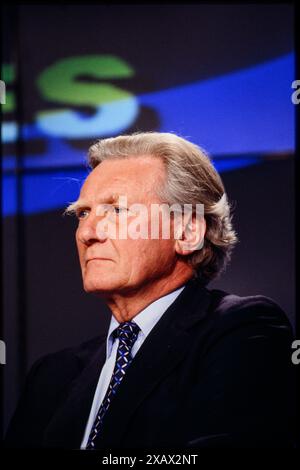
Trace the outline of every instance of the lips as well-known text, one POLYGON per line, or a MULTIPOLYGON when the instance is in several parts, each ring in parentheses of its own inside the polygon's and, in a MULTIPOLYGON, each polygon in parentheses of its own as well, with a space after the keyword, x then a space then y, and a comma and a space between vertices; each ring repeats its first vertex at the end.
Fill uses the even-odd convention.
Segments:
POLYGON ((86 264, 91 261, 104 260, 111 260, 107 258, 94 257, 96 258, 91 258, 86 261, 86 264))

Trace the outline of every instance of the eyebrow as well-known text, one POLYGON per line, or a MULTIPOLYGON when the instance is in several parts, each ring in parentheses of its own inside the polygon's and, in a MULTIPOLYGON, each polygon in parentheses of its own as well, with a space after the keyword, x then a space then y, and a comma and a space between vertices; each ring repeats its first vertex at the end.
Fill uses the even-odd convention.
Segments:
MULTIPOLYGON (((78 200, 69 204, 66 208, 64 212, 65 215, 72 215, 76 214, 79 210, 85 208, 90 207, 90 203, 87 201, 83 199, 78 199, 78 200)), ((98 199, 97 203, 99 204, 104 203, 110 204, 114 203, 118 201, 120 196, 117 194, 111 194, 98 199)))

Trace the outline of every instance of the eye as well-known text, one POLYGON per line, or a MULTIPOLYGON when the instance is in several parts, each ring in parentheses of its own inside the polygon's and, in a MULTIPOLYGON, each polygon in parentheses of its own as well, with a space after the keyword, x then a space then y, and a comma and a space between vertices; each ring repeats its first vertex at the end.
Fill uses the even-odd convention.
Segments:
POLYGON ((113 208, 115 212, 115 213, 120 214, 120 213, 128 210, 126 207, 117 206, 114 206, 113 208))
POLYGON ((86 209, 79 209, 76 213, 77 220, 78 219, 80 220, 86 218, 87 215, 89 211, 86 209))

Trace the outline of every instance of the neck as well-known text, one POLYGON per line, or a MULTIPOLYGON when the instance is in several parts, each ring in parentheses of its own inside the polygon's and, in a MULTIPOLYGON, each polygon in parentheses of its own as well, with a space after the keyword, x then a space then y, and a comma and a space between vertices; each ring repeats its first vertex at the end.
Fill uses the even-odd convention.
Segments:
POLYGON ((182 286, 192 277, 192 273, 189 270, 184 276, 159 279, 146 284, 134 291, 124 294, 115 293, 110 297, 106 299, 106 302, 116 320, 120 323, 132 320, 136 315, 153 302, 158 299, 182 286))

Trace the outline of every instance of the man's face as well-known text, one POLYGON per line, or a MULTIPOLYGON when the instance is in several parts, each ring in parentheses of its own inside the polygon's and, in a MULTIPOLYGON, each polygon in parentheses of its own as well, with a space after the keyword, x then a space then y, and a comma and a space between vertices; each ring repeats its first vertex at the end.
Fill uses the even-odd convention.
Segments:
MULTIPOLYGON (((100 210, 109 202, 115 218, 113 223, 111 216, 107 220, 111 227, 120 225, 119 204, 110 202, 110 196, 126 196, 128 208, 135 203, 144 204, 148 209, 148 213, 151 214, 150 206, 153 202, 157 204, 161 202, 155 192, 155 188, 164 181, 166 175, 163 163, 160 159, 146 156, 138 158, 116 159, 105 160, 92 171, 84 182, 80 194, 81 207, 77 214, 79 218, 76 239, 85 291, 104 295, 112 293, 121 293, 132 291, 166 276, 173 270, 176 261, 175 240, 171 229, 171 235, 167 240, 160 237, 156 239, 151 237, 150 229, 148 239, 139 238, 135 239, 129 236, 121 238, 117 235, 115 239, 109 236, 99 229, 99 222, 102 223, 107 216, 100 210)), ((128 228, 134 217, 129 211, 127 221, 128 228)), ((148 219, 144 219, 144 224, 148 224, 148 219)))

